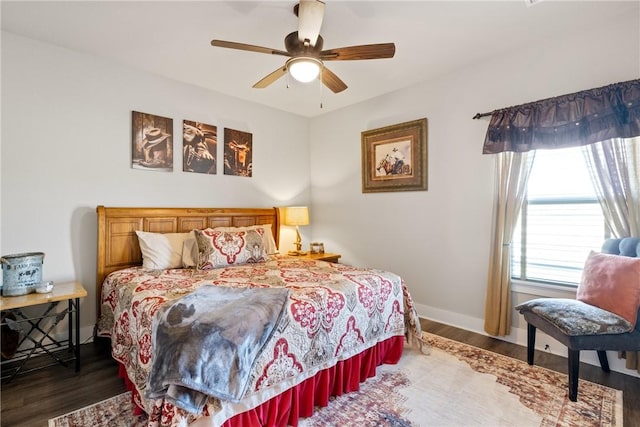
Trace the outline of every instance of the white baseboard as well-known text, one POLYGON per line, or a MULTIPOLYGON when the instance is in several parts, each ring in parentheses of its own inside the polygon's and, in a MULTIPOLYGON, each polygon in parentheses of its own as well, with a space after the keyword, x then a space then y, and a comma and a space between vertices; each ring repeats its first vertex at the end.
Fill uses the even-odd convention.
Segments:
MULTIPOLYGON (((484 330, 484 320, 482 319, 469 316, 420 304, 415 304, 418 315, 422 318, 445 324, 490 337, 484 330)), ((538 330, 536 334, 536 350, 544 351, 567 358, 566 347, 553 338, 538 330)), ((640 378, 640 374, 637 371, 625 368, 625 360, 618 358, 617 352, 609 351, 607 355, 611 370, 627 375, 640 378)), ((519 345, 525 347, 527 346, 527 333, 526 329, 512 327, 510 335, 494 338, 519 345)), ((583 351, 580 355, 581 362, 587 363, 599 367, 601 367, 595 351, 583 351)))

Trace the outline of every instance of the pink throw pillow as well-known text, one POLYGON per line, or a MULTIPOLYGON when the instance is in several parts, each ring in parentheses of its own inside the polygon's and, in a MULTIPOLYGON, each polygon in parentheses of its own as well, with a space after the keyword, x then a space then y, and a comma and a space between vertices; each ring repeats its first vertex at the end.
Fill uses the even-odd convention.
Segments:
POLYGON ((637 319, 638 310, 640 306, 640 258, 633 258, 624 256, 599 253, 592 251, 588 257, 585 264, 580 285, 577 290, 576 299, 616 314, 628 321, 635 327, 637 319))

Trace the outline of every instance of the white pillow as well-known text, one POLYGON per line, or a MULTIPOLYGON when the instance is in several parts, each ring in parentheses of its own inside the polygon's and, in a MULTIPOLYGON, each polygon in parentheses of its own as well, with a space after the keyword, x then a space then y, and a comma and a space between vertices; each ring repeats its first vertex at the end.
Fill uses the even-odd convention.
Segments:
POLYGON ((156 233, 140 231, 136 231, 138 238, 143 259, 143 267, 147 269, 161 269, 182 268, 183 248, 185 240, 189 237, 189 233, 156 233))

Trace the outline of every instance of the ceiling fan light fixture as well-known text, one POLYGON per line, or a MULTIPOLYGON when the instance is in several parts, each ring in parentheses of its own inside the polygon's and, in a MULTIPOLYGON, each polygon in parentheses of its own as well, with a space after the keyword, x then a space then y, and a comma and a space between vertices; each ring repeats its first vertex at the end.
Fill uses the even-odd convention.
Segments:
POLYGON ((294 79, 300 82, 305 83, 311 82, 317 78, 320 72, 322 65, 321 61, 315 58, 309 57, 296 57, 287 61, 286 68, 294 79))
MULTIPOLYGON (((323 39, 320 32, 324 16, 325 0, 299 0, 293 11, 298 18, 298 30, 289 33, 284 40, 285 50, 276 49, 243 43, 213 39, 210 43, 213 46, 287 57, 286 63, 264 77, 252 86, 258 89, 265 88, 288 73, 294 80, 305 83, 311 82, 317 79, 325 86, 334 93, 339 93, 347 89, 347 85, 334 73, 328 68, 324 66, 324 61, 342 61, 393 58, 395 54, 395 43, 384 43, 350 46, 325 50, 323 48, 323 39)), ((523 0, 531 2, 538 2, 544 0, 523 0)))

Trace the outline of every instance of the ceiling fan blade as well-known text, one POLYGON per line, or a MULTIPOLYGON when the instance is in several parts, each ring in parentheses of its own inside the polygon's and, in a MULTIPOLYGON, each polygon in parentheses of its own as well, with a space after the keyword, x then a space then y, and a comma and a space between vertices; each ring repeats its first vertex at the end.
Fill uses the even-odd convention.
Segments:
POLYGON ((347 89, 347 85, 334 73, 325 66, 321 71, 321 79, 323 84, 329 88, 332 92, 337 93, 347 89))
POLYGON ((322 24, 325 5, 323 1, 317 0, 301 0, 299 4, 298 13, 298 35, 300 42, 304 43, 305 40, 309 40, 310 46, 315 46, 322 24))
POLYGON ((381 44, 375 44, 354 46, 323 50, 320 54, 320 60, 360 60, 377 59, 392 58, 395 53, 395 43, 383 43, 381 44))
POLYGON ((281 77, 286 74, 287 70, 286 66, 282 66, 266 76, 262 79, 253 85, 253 88, 265 88, 277 80, 281 77))
POLYGON ((270 54, 286 56, 291 56, 289 53, 281 50, 258 46, 242 43, 228 41, 218 40, 212 40, 211 45, 215 47, 221 47, 242 50, 270 54))

